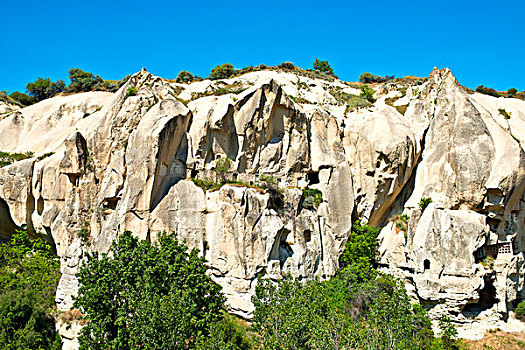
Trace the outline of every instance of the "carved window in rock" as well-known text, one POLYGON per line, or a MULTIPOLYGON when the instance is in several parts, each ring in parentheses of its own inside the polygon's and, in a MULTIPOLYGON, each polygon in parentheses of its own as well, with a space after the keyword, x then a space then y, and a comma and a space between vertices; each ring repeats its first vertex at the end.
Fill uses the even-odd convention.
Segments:
POLYGON ((424 271, 430 270, 430 261, 427 259, 425 259, 423 265, 424 265, 423 268, 424 266, 424 271))
POLYGON ((306 178, 309 185, 319 184, 320 180, 319 179, 319 172, 309 172, 311 173, 307 173, 306 178))
POLYGON ((506 242, 498 244, 498 254, 510 254, 512 253, 511 244, 510 242, 506 242))

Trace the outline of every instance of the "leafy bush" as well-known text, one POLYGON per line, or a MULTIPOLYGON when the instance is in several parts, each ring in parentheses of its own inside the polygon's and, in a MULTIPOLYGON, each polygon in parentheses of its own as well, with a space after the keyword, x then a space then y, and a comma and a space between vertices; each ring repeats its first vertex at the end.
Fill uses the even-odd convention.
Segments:
POLYGON ((328 62, 329 61, 321 61, 317 58, 316 58, 313 64, 313 67, 314 71, 318 71, 318 72, 330 75, 332 75, 334 74, 333 70, 328 62))
POLYGON ((489 87, 485 87, 482 85, 476 87, 476 91, 480 93, 496 97, 500 97, 500 93, 494 89, 489 87))
POLYGON ((346 104, 346 108, 345 113, 349 112, 355 109, 367 107, 371 105, 371 104, 368 100, 356 95, 351 94, 344 92, 340 88, 330 89, 330 93, 340 104, 346 104))
POLYGON ((517 318, 518 318, 525 321, 525 301, 521 301, 516 308, 515 311, 517 318))
POLYGON ((181 71, 178 75, 176 79, 176 82, 179 83, 190 83, 196 78, 189 72, 185 71, 181 71))
POLYGON ((54 300, 56 288, 60 275, 58 258, 51 252, 51 248, 41 240, 29 238, 27 232, 19 231, 13 235, 12 239, 8 242, 0 244, 0 349, 60 349, 61 345, 55 330, 54 320, 51 314, 54 307, 54 300))
POLYGON ((49 78, 43 78, 39 77, 35 82, 29 83, 26 85, 26 89, 29 95, 33 96, 37 102, 45 99, 50 98, 63 91, 65 87, 64 81, 60 80, 56 82, 52 82, 49 78))
POLYGON ((366 72, 359 76, 359 81, 363 83, 383 83, 394 79, 394 76, 380 76, 374 75, 366 72))
POLYGON ((384 276, 361 283, 355 282, 344 273, 330 280, 321 282, 314 280, 303 283, 288 277, 278 281, 259 280, 253 300, 255 307, 253 327, 258 334, 262 349, 299 349, 304 350, 319 349, 431 349, 436 341, 433 335, 431 324, 424 311, 419 305, 411 303, 401 283, 388 276, 384 276))
POLYGON ((30 151, 23 153, 11 153, 0 151, 0 168, 14 163, 15 162, 33 157, 34 153, 30 151))
POLYGON ((74 305, 86 315, 88 323, 82 330, 79 340, 81 349, 192 349, 197 338, 201 336, 205 337, 209 335, 211 325, 220 321, 224 307, 224 299, 218 285, 214 283, 206 273, 206 261, 198 255, 197 250, 188 251, 187 246, 178 242, 174 234, 160 234, 157 242, 140 241, 128 231, 123 233, 110 249, 110 254, 88 254, 86 260, 77 276, 79 280, 79 290, 74 305))
POLYGON ((504 116, 505 119, 510 119, 511 115, 511 113, 506 111, 505 109, 498 109, 499 113, 504 116))
POLYGON ((227 157, 225 157, 218 160, 217 161, 214 170, 217 175, 222 183, 226 183, 226 176, 231 166, 232 160, 227 157))
POLYGON ((227 79, 233 76, 235 71, 233 65, 229 63, 226 63, 222 65, 219 65, 213 69, 212 70, 210 75, 210 79, 214 80, 221 79, 227 79))
POLYGON ((16 91, 10 94, 11 98, 23 106, 28 106, 33 104, 37 102, 35 98, 26 94, 16 91))
POLYGON ((128 75, 122 79, 118 81, 117 85, 117 89, 118 88, 120 89, 131 77, 131 75, 128 75))
POLYGON ((515 96, 518 92, 518 90, 514 88, 509 88, 511 89, 508 89, 507 93, 507 97, 511 98, 515 96))
POLYGON ((403 214, 399 215, 396 215, 390 220, 394 222, 396 229, 402 231, 407 232, 408 229, 409 217, 407 214, 403 214))
POLYGON ((131 86, 130 87, 129 86, 126 94, 126 98, 131 96, 135 96, 138 92, 138 91, 135 87, 131 86))
POLYGON ((426 209, 426 208, 432 201, 433 200, 429 197, 422 197, 418 205, 419 205, 420 208, 422 212, 426 209))
POLYGON ((200 336, 196 342, 196 350, 248 350, 255 349, 253 342, 247 331, 247 326, 243 326, 234 316, 225 313, 224 318, 220 321, 211 325, 210 328, 209 336, 200 336))
POLYGON ((191 178, 191 179, 195 185, 199 187, 205 191, 211 190, 215 190, 221 188, 223 184, 214 182, 207 179, 201 179, 191 178))
POLYGON ((278 67, 278 68, 290 70, 294 70, 295 67, 292 62, 285 61, 287 62, 282 62, 278 67))
POLYGON ((314 189, 306 188, 302 190, 302 207, 306 209, 317 209, 322 202, 323 200, 322 192, 320 190, 314 189))
POLYGON ((352 225, 352 229, 347 241, 344 251, 340 258, 340 268, 347 273, 355 277, 359 281, 364 281, 369 279, 375 275, 374 269, 376 265, 376 261, 378 245, 377 238, 379 230, 372 226, 364 225, 357 219, 352 225))
POLYGON ((361 97, 372 103, 376 102, 375 101, 375 98, 373 97, 374 93, 374 89, 373 91, 369 86, 365 84, 366 85, 361 86, 361 90, 360 97, 361 97))
POLYGON ((84 92, 93 91, 97 85, 101 88, 104 82, 102 78, 98 76, 94 76, 92 73, 83 71, 83 70, 77 68, 73 68, 68 71, 69 75, 70 83, 65 90, 67 92, 84 92))

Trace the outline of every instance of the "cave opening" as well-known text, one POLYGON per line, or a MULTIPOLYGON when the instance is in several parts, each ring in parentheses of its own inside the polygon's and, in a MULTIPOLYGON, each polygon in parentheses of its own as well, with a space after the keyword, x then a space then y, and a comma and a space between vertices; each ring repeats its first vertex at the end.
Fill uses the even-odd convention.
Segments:
POLYGON ((496 290, 491 280, 485 280, 485 285, 482 290, 479 291, 479 298, 477 302, 473 303, 469 303, 462 308, 462 313, 465 317, 470 318, 474 318, 478 316, 483 311, 491 309, 498 301, 496 297, 496 290))
POLYGON ((427 259, 425 259, 424 262, 424 271, 430 270, 430 261, 427 259))

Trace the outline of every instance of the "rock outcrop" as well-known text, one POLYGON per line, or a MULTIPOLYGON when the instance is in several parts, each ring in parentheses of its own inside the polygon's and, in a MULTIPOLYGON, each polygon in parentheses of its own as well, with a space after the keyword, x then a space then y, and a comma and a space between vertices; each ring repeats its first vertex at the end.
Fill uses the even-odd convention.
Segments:
MULTIPOLYGON (((208 259, 212 278, 222 286, 231 312, 249 319, 254 311, 251 300, 258 277, 279 278, 285 272, 301 278, 327 278, 335 273, 354 218, 359 218, 373 225, 382 226, 380 268, 403 279, 410 294, 429 310, 435 320, 445 312, 467 328, 479 321, 485 328, 510 320, 515 301, 525 298, 524 271, 525 102, 466 93, 448 69, 434 70, 425 82, 390 84, 376 87, 377 103, 357 110, 336 99, 337 93, 355 94, 358 90, 338 80, 314 79, 289 72, 261 71, 222 81, 204 81, 188 85, 171 83, 144 70, 134 75, 116 94, 99 92, 56 97, 12 113, 0 121, 0 150, 9 152, 34 151, 36 156, 0 169, 0 239, 16 228, 25 228, 52 241, 61 259, 61 277, 56 298, 59 310, 68 311, 79 284, 75 276, 87 251, 106 251, 124 229, 141 238, 154 240, 159 231, 174 231, 208 259), (216 180, 216 162, 226 156, 233 161, 226 176, 233 182, 216 190, 205 191, 189 178, 216 180), (273 177, 283 191, 279 196, 250 184, 257 183, 263 175, 273 177), (307 205, 303 189, 307 187, 322 191, 323 202, 307 205), (409 217, 408 223, 400 226, 398 213, 409 217), (507 120, 497 111, 504 108, 511 114, 507 120), (428 206, 419 205, 423 197, 433 200, 428 206), (135 95, 127 93, 130 86, 138 91, 135 95)), ((78 327, 60 326, 66 348, 74 348, 78 327)))

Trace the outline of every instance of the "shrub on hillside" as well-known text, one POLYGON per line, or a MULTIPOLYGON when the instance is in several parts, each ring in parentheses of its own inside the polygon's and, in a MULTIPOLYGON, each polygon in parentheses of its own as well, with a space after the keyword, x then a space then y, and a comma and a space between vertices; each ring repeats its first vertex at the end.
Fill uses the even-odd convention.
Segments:
POLYGON ((98 76, 94 76, 92 73, 83 71, 83 70, 77 68, 73 68, 69 70, 69 78, 71 82, 66 88, 66 92, 86 92, 95 90, 96 85, 100 90, 104 82, 102 78, 98 76))
POLYGON ((517 318, 521 319, 521 320, 525 321, 525 300, 523 301, 521 301, 516 308, 515 311, 517 318))
POLYGON ((375 101, 375 98, 373 97, 374 93, 374 90, 369 87, 369 86, 365 84, 366 85, 361 86, 361 90, 360 97, 361 97, 372 103, 376 102, 375 101))
POLYGON ((515 95, 518 93, 518 90, 514 88, 509 88, 511 89, 508 89, 507 93, 507 97, 511 98, 516 96, 515 95))
POLYGON ((283 69, 294 70, 295 67, 292 62, 291 62, 285 61, 287 62, 283 62, 277 67, 283 69))
POLYGON ((43 78, 39 77, 35 82, 29 83, 26 85, 26 89, 29 95, 35 98, 37 102, 45 99, 50 98, 63 91, 65 87, 64 81, 60 80, 53 82, 48 78, 43 78))
POLYGON ((60 275, 58 258, 51 252, 51 248, 41 240, 30 238, 26 232, 16 232, 8 243, 0 243, 0 349, 60 349, 60 341, 56 333, 52 313, 56 288, 60 275))
POLYGON ((213 69, 212 70, 210 75, 210 79, 214 80, 221 79, 227 79, 233 76, 235 71, 233 65, 229 63, 224 63, 226 64, 219 65, 213 69))
POLYGON ((366 72, 359 76, 359 81, 363 83, 383 83, 394 79, 394 76, 380 76, 374 75, 366 72))
POLYGON ((24 93, 21 93, 17 91, 15 91, 9 95, 11 98, 23 106, 28 106, 33 104, 37 102, 35 98, 24 93))
POLYGON ((176 82, 179 83, 190 83, 195 79, 194 75, 189 72, 185 71, 181 71, 178 75, 176 79, 176 82))
POLYGON ((496 97, 500 97, 500 93, 494 89, 489 87, 485 87, 482 85, 476 87, 476 92, 496 97))
POLYGON ((224 299, 217 284, 206 274, 206 261, 200 257, 196 249, 189 251, 187 246, 179 242, 174 234, 161 234, 156 242, 140 241, 127 230, 113 244, 108 254, 89 253, 78 275, 79 284, 78 296, 73 304, 86 316, 88 323, 82 330, 79 340, 81 349, 172 349, 176 350, 192 349, 198 337, 208 337, 211 326, 221 320, 224 307, 224 299))
POLYGON ((313 67, 314 71, 318 71, 318 72, 330 75, 332 75, 334 74, 333 70, 328 62, 329 61, 322 61, 317 58, 316 58, 313 64, 313 67))

